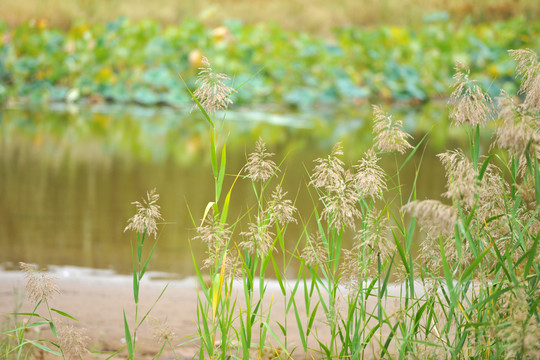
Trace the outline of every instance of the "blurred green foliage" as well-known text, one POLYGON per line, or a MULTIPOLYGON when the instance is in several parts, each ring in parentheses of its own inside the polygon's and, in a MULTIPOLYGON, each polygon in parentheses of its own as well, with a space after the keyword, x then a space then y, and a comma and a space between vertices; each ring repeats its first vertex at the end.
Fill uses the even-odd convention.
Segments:
POLYGON ((456 60, 470 65, 472 77, 479 80, 495 96, 501 87, 513 94, 519 84, 513 75, 514 64, 507 54, 507 49, 527 48, 540 51, 540 22, 528 22, 520 18, 487 24, 475 25, 463 23, 457 25, 443 17, 425 18, 425 25, 417 30, 393 26, 380 26, 372 29, 354 28, 337 28, 330 39, 282 29, 270 24, 246 25, 233 21, 226 22, 222 28, 209 29, 195 20, 185 21, 178 25, 165 27, 154 21, 131 22, 124 18, 102 25, 77 24, 65 32, 49 28, 38 20, 12 29, 0 23, 0 102, 10 99, 15 102, 98 102, 135 103, 147 106, 162 105, 181 107, 190 103, 190 98, 176 74, 180 74, 194 87, 198 63, 192 59, 199 51, 209 58, 217 71, 229 74, 235 87, 244 84, 242 90, 234 95, 238 104, 283 103, 304 110, 319 104, 354 103, 387 100, 419 102, 449 95, 456 60))

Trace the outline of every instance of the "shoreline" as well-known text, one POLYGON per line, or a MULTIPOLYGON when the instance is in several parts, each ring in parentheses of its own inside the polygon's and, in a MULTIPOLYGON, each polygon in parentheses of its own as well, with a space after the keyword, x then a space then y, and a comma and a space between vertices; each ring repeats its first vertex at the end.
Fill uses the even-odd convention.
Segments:
MULTIPOLYGON (((59 267, 51 266, 48 273, 52 276, 60 292, 49 301, 51 308, 58 309, 76 318, 79 322, 66 319, 55 313, 55 320, 60 319, 67 324, 83 330, 83 334, 88 337, 88 348, 93 352, 83 356, 83 359, 103 359, 125 346, 123 315, 124 310, 132 332, 135 309, 132 287, 132 276, 115 274, 110 270, 100 270, 72 267, 59 267)), ((139 318, 149 310, 166 285, 166 291, 152 309, 150 315, 173 330, 175 335, 175 352, 179 359, 188 359, 197 358, 198 342, 191 339, 197 336, 197 304, 198 286, 196 278, 162 280, 172 274, 149 272, 142 282, 139 305, 139 318)), ((0 315, 14 312, 17 298, 22 301, 26 282, 22 271, 0 270, 0 315)), ((152 324, 156 321, 147 319, 137 332, 137 357, 141 359, 152 359, 159 353, 160 345, 155 339, 152 324)), ((279 284, 274 280, 269 280, 265 295, 264 309, 272 308, 273 325, 277 334, 282 334, 274 321, 284 321, 285 307, 279 284)), ((287 338, 289 350, 297 349, 293 354, 292 359, 300 360, 305 358, 297 328, 294 312, 291 310, 288 315, 289 329, 287 338)), ((324 339, 328 329, 327 320, 323 312, 319 310, 312 328, 314 334, 324 339)), ((31 338, 54 339, 49 327, 29 330, 31 338)), ((296 295, 299 314, 306 322, 303 293, 300 288, 296 295)), ((396 300, 390 298, 385 309, 393 314, 398 305, 396 300)), ((29 300, 25 299, 19 312, 32 312, 32 306, 29 300)), ((166 349, 160 359, 172 359, 175 355, 170 349, 166 349)), ((390 296, 398 296, 400 286, 392 285, 389 289, 390 296)), ((236 288, 239 304, 241 307, 243 294, 240 283, 236 288)), ((126 358, 128 352, 124 349, 115 357, 126 358)), ((309 340, 312 347, 317 348, 313 334, 309 340)), ((270 337, 268 343, 277 345, 275 340, 270 337)), ((47 353, 44 358, 57 358, 47 353)), ((38 314, 45 308, 39 307, 38 314)), ((374 302, 370 307, 375 305, 375 299, 369 299, 374 302)))

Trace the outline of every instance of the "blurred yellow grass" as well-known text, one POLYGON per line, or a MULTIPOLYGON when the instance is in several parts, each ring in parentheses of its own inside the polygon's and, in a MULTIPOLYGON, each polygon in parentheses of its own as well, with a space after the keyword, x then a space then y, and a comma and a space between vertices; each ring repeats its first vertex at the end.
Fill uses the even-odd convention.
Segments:
POLYGON ((459 21, 469 15, 476 21, 484 21, 504 19, 518 15, 523 15, 530 19, 540 19, 540 1, 536 0, 439 0, 334 0, 222 0, 216 1, 202 0, 198 1, 172 0, 40 0, 0 0, 1 13, 0 18, 13 26, 33 19, 44 21, 49 26, 67 28, 74 22, 80 20, 93 23, 111 20, 123 16, 136 20, 151 18, 166 24, 177 23, 188 17, 196 17, 208 26, 220 26, 225 19, 239 19, 246 23, 254 23, 264 21, 272 21, 287 29, 305 31, 321 34, 328 34, 333 27, 350 25, 357 26, 368 26, 384 23, 413 26, 421 25, 423 15, 438 11, 446 11, 459 21))

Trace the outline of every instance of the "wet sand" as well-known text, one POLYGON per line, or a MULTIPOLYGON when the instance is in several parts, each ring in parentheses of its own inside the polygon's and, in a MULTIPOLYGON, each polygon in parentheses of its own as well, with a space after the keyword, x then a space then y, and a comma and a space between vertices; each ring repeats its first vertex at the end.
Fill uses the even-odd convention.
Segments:
MULTIPOLYGON (((88 346, 94 352, 84 356, 85 359, 105 358, 113 352, 125 346, 123 315, 124 309, 131 328, 133 323, 135 306, 134 306, 131 276, 116 275, 110 272, 76 268, 62 267, 52 271, 60 292, 50 300, 50 306, 63 311, 77 318, 80 323, 71 320, 66 322, 82 329, 89 339, 88 346), (99 351, 110 352, 99 355, 99 351)), ((197 334, 197 284, 195 279, 175 280, 146 280, 142 283, 139 311, 139 317, 149 309, 168 283, 168 288, 152 310, 151 315, 160 321, 165 321, 175 332, 176 355, 182 359, 191 359, 197 354, 198 341, 185 344, 192 337, 197 334)), ((25 281, 23 274, 17 271, 0 271, 0 313, 9 313, 15 311, 16 298, 23 300, 25 281)), ((151 359, 159 352, 160 346, 154 338, 154 329, 148 320, 140 328, 137 334, 137 358, 151 359)), ((276 333, 281 333, 275 321, 283 322, 285 309, 279 286, 274 282, 270 282, 265 297, 267 310, 272 300, 272 312, 271 321, 275 326, 276 333)), ((299 347, 293 354, 293 359, 304 359, 292 306, 288 318, 289 325, 288 350, 299 347)), ((327 327, 323 312, 320 310, 312 331, 324 339, 327 327)), ((51 329, 43 328, 38 333, 33 330, 29 331, 29 337, 52 338, 51 329)), ((300 314, 305 314, 302 290, 299 290, 297 302, 300 314)), ((20 312, 32 311, 32 303, 25 298, 20 312)), ((175 358, 172 351, 166 349, 160 358, 165 359, 175 358)), ((125 358, 128 353, 124 350, 117 357, 125 358)), ((42 306, 37 313, 46 311, 42 306)), ((61 315, 54 314, 55 318, 61 318, 61 315)), ((301 320, 306 324, 306 317, 301 320)), ((276 341, 270 338, 274 345, 276 341)))

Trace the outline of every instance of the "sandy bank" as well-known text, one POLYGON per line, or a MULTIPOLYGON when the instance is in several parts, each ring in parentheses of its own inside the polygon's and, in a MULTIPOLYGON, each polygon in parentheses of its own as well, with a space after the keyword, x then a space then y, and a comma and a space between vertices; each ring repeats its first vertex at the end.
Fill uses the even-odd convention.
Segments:
MULTIPOLYGON (((123 309, 131 325, 135 308, 133 304, 132 279, 130 276, 116 275, 111 272, 67 267, 61 268, 51 268, 60 291, 50 302, 50 306, 61 310, 77 318, 81 323, 70 322, 77 327, 84 328, 85 333, 89 338, 89 348, 94 351, 116 351, 125 345, 123 321, 123 309)), ((196 316, 197 284, 195 279, 175 280, 144 280, 141 292, 140 308, 144 313, 150 308, 163 289, 168 284, 167 290, 151 312, 153 317, 168 324, 174 330, 177 339, 176 344, 186 343, 189 338, 197 334, 196 316)), ((21 299, 24 292, 25 282, 23 274, 17 271, 0 271, 0 313, 13 312, 17 297, 21 299)), ((153 328, 147 321, 140 329, 137 336, 137 358, 151 359, 158 353, 160 346, 154 339, 153 328)), ((269 300, 265 305, 266 309, 273 300, 271 320, 283 323, 285 308, 279 286, 274 282, 269 282, 265 298, 269 300)), ((289 327, 289 350, 301 345, 292 307, 288 317, 289 327)), ((176 353, 181 358, 192 358, 197 352, 197 342, 177 346, 176 353)), ((323 312, 320 310, 312 332, 322 338, 328 330, 323 312)), ((44 328, 39 335, 33 332, 31 336, 49 339, 52 335, 49 329, 44 328)), ((304 315, 302 291, 300 289, 297 301, 300 313, 304 315)), ((21 311, 32 311, 32 305, 29 300, 25 299, 21 311)), ((85 359, 104 358, 108 355, 92 353, 86 356, 85 359)), ((298 348, 293 355, 293 359, 302 359, 306 356, 298 348)), ((389 300, 386 310, 391 312, 396 303, 389 300)), ((162 359, 173 358, 172 352, 164 352, 162 359)), ((120 355, 125 358, 125 352, 120 355)), ((277 325, 275 331, 279 332, 277 325)))

